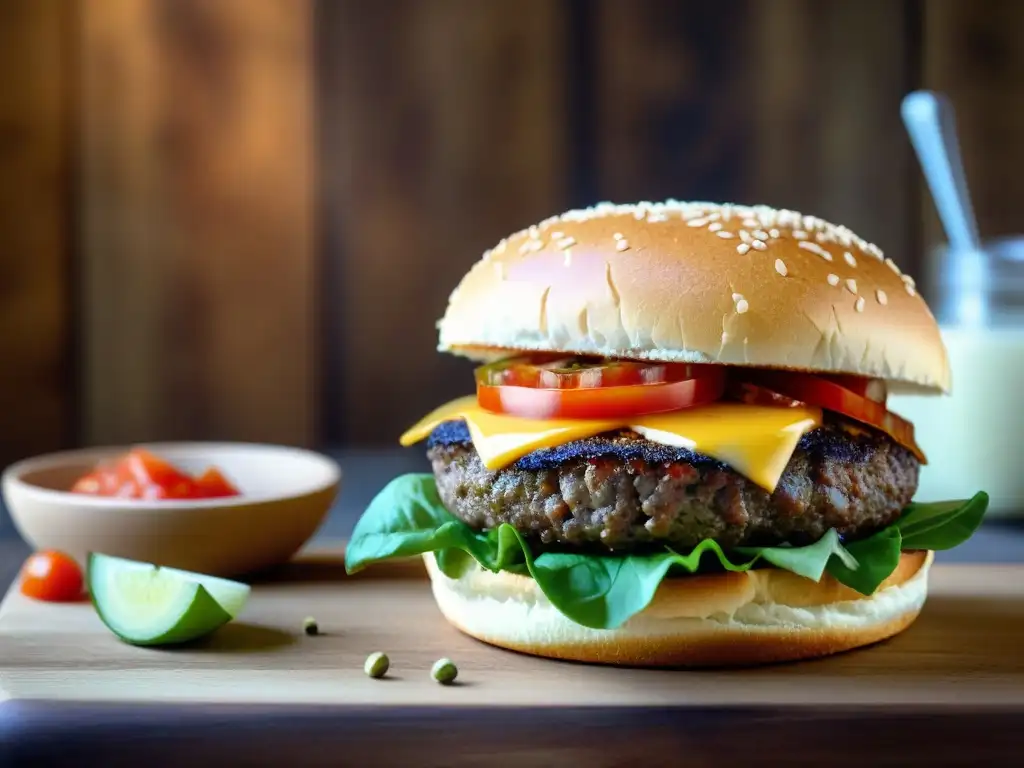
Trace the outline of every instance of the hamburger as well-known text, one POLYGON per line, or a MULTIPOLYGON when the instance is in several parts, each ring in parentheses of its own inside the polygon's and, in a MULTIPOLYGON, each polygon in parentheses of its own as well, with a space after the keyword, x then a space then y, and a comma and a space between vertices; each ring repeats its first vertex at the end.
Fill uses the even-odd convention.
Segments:
POLYGON ((386 558, 423 557, 440 614, 461 631, 488 644, 539 656, 605 664, 693 666, 756 664, 824 656, 888 639, 911 626, 925 603, 934 552, 962 544, 982 522, 988 496, 925 505, 912 502, 925 456, 911 424, 887 408, 888 393, 948 394, 952 377, 938 326, 912 280, 876 247, 846 228, 798 212, 755 206, 671 201, 574 209, 514 233, 484 253, 454 289, 439 325, 439 350, 474 362, 468 393, 428 413, 399 439, 406 446, 424 441, 432 472, 397 477, 382 489, 358 521, 345 556, 350 574, 386 558))

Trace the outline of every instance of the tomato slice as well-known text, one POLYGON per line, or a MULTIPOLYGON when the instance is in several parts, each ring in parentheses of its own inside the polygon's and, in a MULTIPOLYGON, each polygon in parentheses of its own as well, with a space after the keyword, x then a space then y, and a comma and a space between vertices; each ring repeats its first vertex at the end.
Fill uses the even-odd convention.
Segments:
POLYGON ((844 374, 832 374, 828 375, 821 375, 820 378, 831 381, 860 396, 883 405, 887 402, 888 388, 885 380, 844 374))
POLYGON ((28 558, 22 568, 20 590, 24 595, 37 600, 53 602, 66 602, 82 599, 84 580, 82 570, 74 559, 62 552, 54 550, 36 552, 28 558))
POLYGON ((479 405, 488 411, 534 419, 610 419, 678 410, 714 402, 722 396, 727 378, 722 366, 660 365, 613 361, 603 364, 577 364, 573 361, 561 360, 537 365, 521 360, 502 366, 484 366, 477 374, 477 397, 479 405))
POLYGON ((775 371, 757 371, 745 375, 750 382, 780 395, 841 414, 882 431, 915 454, 922 463, 927 463, 925 455, 915 441, 913 424, 886 409, 884 404, 877 402, 824 377, 810 374, 775 371))
POLYGON ((699 372, 716 367, 708 365, 670 364, 650 363, 579 356, 528 355, 509 359, 481 367, 476 370, 477 384, 488 386, 513 386, 546 389, 600 388, 664 383, 691 379, 699 372))

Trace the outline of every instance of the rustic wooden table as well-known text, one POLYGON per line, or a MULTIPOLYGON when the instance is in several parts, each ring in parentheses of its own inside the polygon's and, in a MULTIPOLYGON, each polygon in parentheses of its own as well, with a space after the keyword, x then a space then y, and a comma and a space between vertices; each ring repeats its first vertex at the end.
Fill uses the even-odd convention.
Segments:
MULTIPOLYGON (((304 765, 548 765, 565 762, 589 766, 741 763, 746 765, 828 761, 832 765, 1012 763, 1024 719, 1023 670, 1007 633, 1024 634, 1024 611, 978 610, 962 623, 952 614, 959 578, 946 573, 937 579, 954 591, 938 601, 929 621, 933 629, 868 662, 842 659, 804 668, 794 679, 767 671, 717 678, 701 672, 685 677, 643 673, 625 683, 619 674, 571 665, 550 666, 513 655, 489 656, 466 639, 431 634, 449 629, 431 624, 413 653, 428 654, 457 643, 463 658, 475 656, 506 693, 505 699, 471 683, 459 693, 462 706, 441 705, 428 688, 402 705, 400 692, 389 690, 387 706, 369 704, 356 695, 366 681, 351 679, 349 693, 324 686, 318 671, 353 666, 354 651, 338 638, 325 637, 313 657, 289 650, 304 691, 321 686, 316 696, 298 695, 285 707, 255 684, 249 699, 227 689, 267 661, 255 653, 250 661, 230 660, 243 674, 208 665, 204 704, 176 702, 172 691, 149 702, 140 694, 127 703, 112 695, 114 659, 109 648, 91 652, 88 625, 70 642, 65 685, 86 684, 108 692, 109 702, 37 700, 0 702, 0 765, 181 765, 185 764, 304 765), (900 662, 882 676, 879 672, 901 658, 925 660, 915 673, 900 662), (523 705, 539 686, 548 689, 547 701, 523 705), (897 700, 888 705, 872 692, 885 686, 897 700), (953 648, 932 642, 940 627, 953 648), (979 650, 981 635, 994 638, 987 652, 979 650), (576 702, 572 690, 587 691, 576 702), (987 663, 986 653, 1003 661, 987 663), (963 694, 948 696, 950 685, 963 694)), ((395 474, 426 469, 417 452, 343 453, 344 491, 317 539, 343 539, 372 495, 395 474)), ((940 555, 939 564, 1024 564, 1024 524, 992 522, 960 549, 940 555)), ((15 536, 0 510, 0 592, 4 591, 28 550, 15 536)), ((150 658, 146 673, 165 690, 174 688, 174 660, 150 658)), ((32 663, 34 633, 50 631, 36 628, 7 650, 14 663, 32 663)), ((985 604, 996 606, 1002 573, 1019 574, 1021 569, 981 571, 980 584, 997 587, 985 604)), ((50 667, 36 686, 61 686, 60 670, 50 667)), ((346 611, 324 591, 317 612, 346 611)), ((430 598, 418 587, 408 591, 417 605, 430 598)), ((257 603, 255 612, 276 610, 271 602, 257 603)), ((31 626, 32 613, 22 611, 23 626, 31 626)))

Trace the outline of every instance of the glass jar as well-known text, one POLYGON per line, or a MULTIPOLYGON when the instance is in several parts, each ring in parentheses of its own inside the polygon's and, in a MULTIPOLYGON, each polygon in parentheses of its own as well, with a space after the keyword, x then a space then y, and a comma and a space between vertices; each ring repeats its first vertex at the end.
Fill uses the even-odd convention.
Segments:
POLYGON ((925 277, 926 292, 948 351, 952 373, 952 390, 949 397, 901 394, 890 397, 890 408, 914 422, 918 442, 927 456, 928 464, 921 469, 919 492, 915 498, 922 501, 967 498, 979 489, 991 494, 989 517, 1024 517, 1024 289, 1024 237, 1006 237, 986 242, 980 252, 955 252, 943 247, 934 251, 925 277))

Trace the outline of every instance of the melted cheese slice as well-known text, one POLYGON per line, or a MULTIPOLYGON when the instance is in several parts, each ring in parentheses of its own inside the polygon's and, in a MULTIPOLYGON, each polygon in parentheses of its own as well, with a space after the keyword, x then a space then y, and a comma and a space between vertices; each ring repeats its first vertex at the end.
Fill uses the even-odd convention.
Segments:
POLYGON ((486 468, 492 470, 500 469, 534 450, 553 447, 608 431, 627 428, 654 442, 689 449, 728 464, 738 472, 770 492, 774 490, 802 435, 821 424, 821 412, 818 408, 757 406, 734 403, 721 403, 668 413, 629 417, 615 420, 557 419, 536 420, 492 413, 481 408, 473 395, 454 400, 434 410, 403 434, 399 440, 404 447, 426 438, 441 422, 465 420, 475 448, 486 468))

